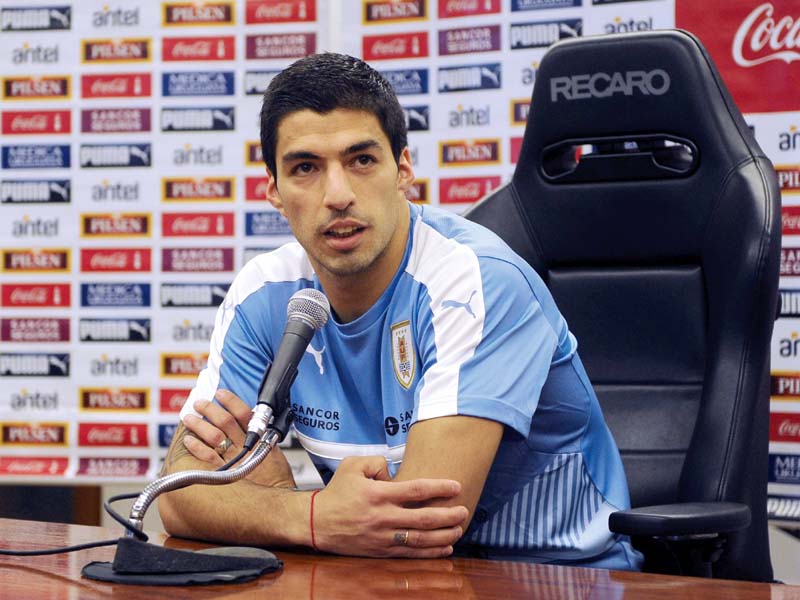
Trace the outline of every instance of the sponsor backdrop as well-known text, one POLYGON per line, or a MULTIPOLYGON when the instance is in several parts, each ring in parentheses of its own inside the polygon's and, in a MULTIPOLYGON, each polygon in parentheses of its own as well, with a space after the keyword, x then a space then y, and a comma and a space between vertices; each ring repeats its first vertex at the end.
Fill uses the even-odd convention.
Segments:
POLYGON ((106 1, 0 0, 1 124, 0 238, 2 245, 0 316, 0 480, 146 480, 155 477, 177 420, 177 412, 204 363, 215 313, 235 272, 254 255, 292 239, 286 222, 263 201, 263 166, 257 141, 259 96, 275 73, 297 58, 316 51, 338 50, 365 58, 391 81, 405 109, 417 179, 411 200, 441 205, 460 212, 510 178, 517 158, 539 60, 554 41, 577 36, 682 27, 696 33, 708 47, 764 149, 779 169, 784 206, 783 311, 774 336, 770 507, 800 517, 794 498, 800 496, 800 236, 800 121, 800 0, 371 0, 106 1))

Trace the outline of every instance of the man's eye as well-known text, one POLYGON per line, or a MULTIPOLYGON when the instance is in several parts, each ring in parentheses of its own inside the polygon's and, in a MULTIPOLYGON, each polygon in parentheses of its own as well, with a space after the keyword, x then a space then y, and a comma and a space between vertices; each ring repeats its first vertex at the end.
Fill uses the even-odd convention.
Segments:
POLYGON ((374 163, 375 159, 369 155, 359 155, 356 159, 356 163, 360 166, 368 166, 374 163))
POLYGON ((299 174, 301 175, 310 173, 313 169, 313 165, 310 163, 299 163, 292 168, 291 173, 294 174, 299 174))

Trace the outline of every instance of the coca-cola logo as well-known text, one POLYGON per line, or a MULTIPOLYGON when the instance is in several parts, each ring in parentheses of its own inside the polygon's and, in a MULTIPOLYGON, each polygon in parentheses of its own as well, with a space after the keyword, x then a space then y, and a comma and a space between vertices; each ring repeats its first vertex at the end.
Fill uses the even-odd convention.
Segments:
POLYGON ((744 20, 737 30, 733 40, 732 51, 735 62, 742 67, 752 67, 769 61, 780 60, 789 63, 800 59, 800 52, 794 49, 800 46, 800 19, 794 19, 790 16, 776 17, 773 4, 768 2, 756 7, 744 20))
POLYGON ((800 233, 800 206, 784 206, 781 208, 782 232, 785 235, 795 235, 800 233))
POLYGON ((148 445, 147 432, 147 424, 89 423, 80 423, 79 428, 79 446, 123 446, 144 447, 148 445))
POLYGON ((0 457, 0 474, 29 476, 44 475, 48 476, 63 475, 68 465, 68 458, 64 457, 0 457))
POLYGON ((36 287, 35 288, 25 289, 20 288, 14 289, 10 295, 10 304, 15 305, 43 305, 47 300, 47 288, 36 287))
POLYGON ((160 391, 160 412, 175 413, 180 411, 189 395, 191 390, 187 389, 172 389, 162 388, 160 391))
POLYGON ((211 49, 211 42, 199 40, 191 43, 178 42, 173 48, 173 55, 176 57, 206 57, 210 55, 211 49))
POLYGON ((800 414, 790 413, 772 413, 770 416, 770 442, 800 442, 800 414))

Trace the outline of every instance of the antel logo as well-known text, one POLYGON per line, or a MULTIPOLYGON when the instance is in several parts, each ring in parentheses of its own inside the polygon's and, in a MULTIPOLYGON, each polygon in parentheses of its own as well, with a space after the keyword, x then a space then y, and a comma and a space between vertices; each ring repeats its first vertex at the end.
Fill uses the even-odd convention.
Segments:
POLYGON ((57 44, 52 46, 47 46, 39 44, 34 46, 25 41, 21 46, 12 50, 11 58, 11 62, 16 65, 29 64, 47 64, 59 62, 59 47, 57 44))
POLYGON ((79 388, 79 405, 81 410, 94 412, 99 411, 126 412, 130 411, 147 412, 149 408, 149 390, 145 388, 79 388))
POLYGON ((483 107, 467 106, 459 104, 452 110, 448 112, 448 126, 451 128, 456 128, 476 126, 484 126, 489 125, 491 120, 490 111, 490 105, 488 104, 483 107))
POLYGON ((246 0, 245 24, 304 22, 311 22, 316 21, 316 0, 246 0))
POLYGON ((223 145, 208 147, 200 145, 196 146, 187 143, 180 147, 174 149, 173 156, 173 162, 176 166, 193 165, 218 165, 222 164, 223 158, 223 145))
POLYGON ((797 399, 800 395, 800 372, 772 372, 770 378, 771 384, 770 395, 772 399, 797 399))
POLYGON ((500 164, 500 139, 477 139, 475 140, 439 141, 439 166, 459 166, 489 164, 500 164))
POLYGON ((80 218, 80 236, 87 238, 110 238, 114 237, 135 238, 146 238, 151 236, 150 213, 81 213, 80 218))
POLYGON ((70 180, 60 180, 0 180, 0 203, 7 204, 33 204, 70 203, 71 187, 70 180))
POLYGON ((550 79, 550 102, 557 102, 561 99, 568 100, 578 100, 594 98, 599 99, 616 95, 633 96, 637 95, 647 96, 651 95, 660 96, 668 92, 672 83, 669 74, 662 69, 654 69, 650 71, 641 70, 609 73, 600 72, 588 74, 555 77, 550 79))
POLYGON ((182 178, 162 178, 162 201, 166 202, 227 201, 233 201, 235 196, 234 189, 234 177, 217 177, 204 179, 182 178))
POLYGON ((143 423, 78 423, 78 445, 89 447, 148 447, 148 425, 143 423))
POLYGON ((419 20, 426 18, 426 4, 425 0, 366 0, 363 4, 364 9, 363 20, 364 24, 371 24, 391 22, 403 22, 419 20))
POLYGON ((79 322, 79 338, 81 342, 151 342, 151 319, 113 319, 81 318, 79 322))
POLYGON ((266 201, 266 196, 268 181, 267 177, 261 177, 247 176, 245 179, 245 201, 266 201))
POLYGON ((580 37, 582 33, 583 19, 562 19, 564 20, 524 23, 512 24, 510 30, 510 46, 512 50, 538 48, 545 48, 559 40, 580 37))
POLYGON ((161 353, 161 377, 182 377, 195 378, 201 370, 206 367, 208 359, 208 354, 166 353, 161 353))
POLYGON ((47 100, 51 99, 62 100, 69 99, 71 95, 71 76, 14 76, 2 78, 2 98, 9 101, 18 100, 47 100))
POLYGON ((0 474, 12 476, 44 476, 48 477, 63 476, 65 473, 69 463, 69 457, 51 457, 43 456, 37 457, 15 456, 9 457, 0 457, 0 474))
POLYGON ((780 276, 800 276, 800 248, 788 247, 781 248, 780 276))
POLYGON ((499 25, 491 25, 466 28, 462 28, 438 31, 438 47, 440 56, 460 54, 499 51, 501 36, 499 25))
POLYGON ((81 248, 80 255, 81 272, 151 272, 151 248, 81 248))
POLYGON ((800 165, 776 165, 775 168, 780 186, 781 192, 784 194, 796 194, 800 193, 800 165))
POLYGON ((45 283, 35 284, 18 284, 0 284, 0 306, 12 308, 20 308, 33 307, 38 308, 71 307, 70 283, 50 284, 45 283))
POLYGON ((417 58, 429 56, 428 39, 428 32, 416 32, 362 36, 362 54, 365 61, 387 60, 385 59, 417 58))
POLYGON ((426 204, 430 203, 429 188, 429 180, 425 179, 416 179, 406 193, 406 196, 408 200, 416 204, 426 204))
POLYGON ((222 61, 235 60, 235 36, 225 36, 185 37, 174 38, 166 37, 162 39, 162 61, 174 61, 222 61))
POLYGON ((316 33, 282 33, 280 34, 262 34, 246 36, 246 56, 247 60, 300 58, 316 52, 316 33))
POLYGON ((180 2, 162 2, 162 26, 203 25, 209 26, 216 25, 235 25, 233 1, 206 1, 201 3, 184 1, 180 2))
POLYGON ((0 341, 12 342, 35 343, 68 342, 70 338, 70 318, 19 318, 0 318, 0 341))
POLYGON ((81 283, 81 307, 149 307, 151 303, 151 283, 81 283))
POLYGON ((781 206, 782 232, 783 235, 796 235, 800 234, 800 206, 781 206))
POLYGON ((70 377, 70 355, 65 353, 0 353, 0 375, 7 377, 70 377))
POLYGON ((32 249, 5 249, 1 250, 2 262, 2 272, 10 271, 22 273, 70 273, 70 249, 40 248, 32 249))
POLYGON ((776 413, 774 412, 770 414, 770 442, 800 442, 800 413, 776 413))
POLYGON ((130 27, 139 25, 140 21, 140 14, 138 6, 131 9, 118 8, 112 9, 105 4, 102 9, 92 13, 92 24, 94 28, 109 27, 130 27))
MULTIPOLYGON (((186 72, 168 72, 162 73, 162 95, 166 97, 177 96, 229 96, 234 94, 234 71, 208 71, 186 72)), ((247 75, 244 80, 247 81, 247 75)))
POLYGON ((81 114, 81 132, 86 133, 113 133, 146 132, 151 130, 151 108, 115 108, 113 109, 82 109, 81 114))
POLYGON ((31 411, 57 411, 59 407, 58 391, 44 392, 37 390, 32 391, 27 388, 22 388, 17 392, 13 392, 10 397, 9 406, 14 411, 27 413, 31 411))
POLYGON ((97 457, 81 457, 79 460, 77 475, 92 477, 99 477, 108 478, 119 477, 123 478, 134 477, 142 477, 146 475, 150 466, 150 458, 97 457))
POLYGON ((172 335, 172 339, 177 342, 200 341, 206 342, 210 341, 213 330, 213 323, 193 322, 185 318, 184 320, 173 326, 172 335))
POLYGON ((3 111, 2 116, 1 132, 8 135, 60 134, 69 134, 71 130, 71 110, 40 110, 38 111, 3 111))
POLYGON ((233 270, 234 262, 234 255, 233 248, 162 248, 162 272, 228 272, 233 270))
POLYGON ((481 176, 477 177, 451 178, 441 178, 439 182, 439 203, 446 204, 474 203, 501 185, 501 180, 500 176, 481 176))
POLYGON ((11 233, 13 237, 53 237, 58 235, 59 223, 59 218, 54 218, 50 219, 39 217, 33 218, 26 214, 20 219, 12 221, 11 233))
POLYGON ((441 19, 480 15, 483 14, 496 14, 501 12, 501 0, 438 0, 438 17, 441 19))
POLYGON ((151 73, 113 73, 111 74, 81 75, 81 97, 86 98, 115 98, 138 97, 150 97, 152 93, 151 73))
POLYGON ((150 38, 130 38, 126 39, 85 39, 81 41, 81 63, 109 63, 132 62, 150 62, 152 58, 150 38))
POLYGON ((175 389, 177 388, 161 388, 159 391, 159 410, 163 413, 179 413, 189 396, 191 389, 187 388, 175 389))
POLYGON ((193 237, 229 237, 234 235, 234 212, 214 212, 212 213, 162 213, 162 237, 182 237, 186 236, 193 237))
POLYGON ((41 6, 33 8, 0 8, 0 31, 7 31, 11 32, 22 31, 67 30, 71 29, 71 6, 41 6))
POLYGON ((5 423, 0 424, 0 434, 3 445, 14 446, 66 446, 68 439, 68 423, 5 423))
POLYGON ((136 377, 139 373, 139 360, 136 356, 135 358, 116 356, 110 356, 106 354, 102 354, 97 358, 92 359, 89 363, 90 373, 93 377, 136 377))
POLYGON ((160 302, 162 308, 209 308, 219 306, 226 297, 229 287, 229 283, 163 283, 160 289, 160 302))

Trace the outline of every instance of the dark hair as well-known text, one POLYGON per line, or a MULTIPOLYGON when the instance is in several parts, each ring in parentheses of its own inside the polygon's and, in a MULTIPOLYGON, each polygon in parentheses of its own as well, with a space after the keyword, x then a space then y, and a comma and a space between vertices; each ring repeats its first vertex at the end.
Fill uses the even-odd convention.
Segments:
POLYGON ((396 163, 407 144, 407 133, 404 113, 390 84, 374 69, 359 59, 348 55, 333 53, 312 54, 296 61, 272 79, 264 94, 260 117, 260 137, 264 160, 273 176, 277 176, 276 163, 277 130, 281 120, 288 114, 305 109, 324 114, 339 108, 367 111, 375 116, 388 138, 396 163))

